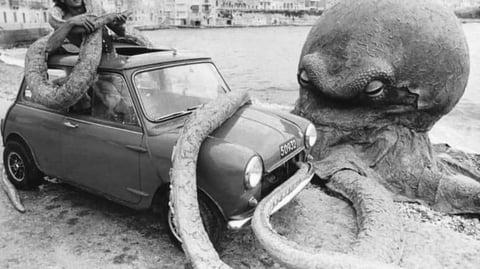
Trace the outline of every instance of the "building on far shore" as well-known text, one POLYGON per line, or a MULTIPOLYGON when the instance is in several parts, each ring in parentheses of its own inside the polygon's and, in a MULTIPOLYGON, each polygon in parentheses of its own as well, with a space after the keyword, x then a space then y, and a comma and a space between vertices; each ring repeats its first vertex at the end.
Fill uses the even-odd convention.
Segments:
POLYGON ((48 9, 51 5, 51 0, 0 0, 0 47, 7 47, 17 45, 23 43, 28 43, 40 37, 48 34, 51 30, 51 29, 48 23, 48 9))
POLYGON ((51 4, 51 0, 0 0, 0 29, 7 30, 37 28, 48 27, 48 16, 47 11, 51 4))
POLYGON ((143 0, 141 3, 135 0, 109 0, 101 3, 106 11, 114 11, 118 12, 126 10, 130 10, 134 13, 129 19, 128 24, 142 28, 156 27, 179 26, 187 26, 214 25, 216 20, 216 2, 213 0, 143 0))

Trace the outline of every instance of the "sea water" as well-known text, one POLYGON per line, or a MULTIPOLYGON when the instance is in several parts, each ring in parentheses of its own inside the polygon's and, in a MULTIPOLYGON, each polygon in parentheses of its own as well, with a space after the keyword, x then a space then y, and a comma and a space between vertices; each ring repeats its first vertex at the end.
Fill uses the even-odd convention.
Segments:
MULTIPOLYGON (((270 106, 274 108, 291 109, 298 96, 298 86, 296 78, 298 61, 302 46, 311 27, 284 26, 284 27, 248 28, 218 29, 178 29, 143 32, 156 43, 183 51, 192 51, 206 54, 212 56, 217 66, 232 89, 249 89, 254 100, 265 106, 270 106)), ((429 134, 433 143, 447 143, 454 147, 470 152, 480 153, 480 23, 467 23, 463 25, 469 46, 471 67, 468 85, 463 97, 453 111, 439 121, 429 134)))

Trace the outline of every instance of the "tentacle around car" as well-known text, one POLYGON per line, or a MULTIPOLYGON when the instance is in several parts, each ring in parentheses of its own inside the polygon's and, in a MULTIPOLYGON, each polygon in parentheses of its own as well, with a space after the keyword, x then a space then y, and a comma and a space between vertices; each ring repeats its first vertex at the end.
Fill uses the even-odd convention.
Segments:
MULTIPOLYGON (((112 16, 98 16, 93 22, 96 30, 92 34, 85 36, 82 42, 77 63, 63 84, 57 85, 48 80, 47 67, 47 63, 48 55, 47 46, 50 35, 42 38, 33 43, 27 51, 25 59, 25 80, 27 85, 32 91, 32 99, 41 104, 54 109, 65 109, 79 101, 84 95, 95 78, 97 69, 101 59, 102 53, 102 27, 112 21, 112 16)), ((99 7, 95 7, 90 1, 85 1, 86 5, 87 11, 95 14, 101 11, 99 7)))
POLYGON ((209 239, 207 234, 203 226, 199 211, 197 196, 197 184, 196 180, 197 160, 200 147, 204 139, 227 119, 231 117, 238 109, 249 100, 247 92, 232 92, 222 96, 207 104, 199 108, 189 117, 184 126, 174 149, 172 157, 173 166, 170 172, 171 180, 171 204, 175 223, 182 240, 182 247, 188 259, 192 264, 194 268, 231 268, 222 262, 209 239))
POLYGON ((5 173, 5 170, 2 166, 0 174, 0 184, 2 187, 7 196, 16 210, 22 213, 26 212, 25 208, 14 185, 9 181, 5 173))

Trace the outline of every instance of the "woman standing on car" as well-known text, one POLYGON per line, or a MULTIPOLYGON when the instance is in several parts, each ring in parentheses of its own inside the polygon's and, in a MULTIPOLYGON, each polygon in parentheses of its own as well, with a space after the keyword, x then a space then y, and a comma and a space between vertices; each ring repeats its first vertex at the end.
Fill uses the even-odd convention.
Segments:
MULTIPOLYGON (((83 0, 52 0, 55 4, 49 11, 49 23, 55 30, 48 42, 47 51, 51 53, 61 46, 68 52, 73 53, 78 53, 78 48, 83 40, 83 35, 92 33, 95 29, 94 22, 92 21, 98 17, 92 14, 86 13, 86 8, 83 0), (64 44, 66 38, 68 42, 64 44)), ((123 25, 130 13, 111 13, 102 16, 110 16, 112 22, 107 25, 114 33, 120 36, 125 36, 125 29, 123 25)))

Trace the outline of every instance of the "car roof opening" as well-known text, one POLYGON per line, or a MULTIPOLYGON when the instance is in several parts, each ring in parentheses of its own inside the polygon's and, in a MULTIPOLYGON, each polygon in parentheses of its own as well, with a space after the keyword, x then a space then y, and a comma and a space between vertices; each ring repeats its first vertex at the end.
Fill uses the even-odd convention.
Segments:
POLYGON ((151 48, 140 46, 119 46, 114 48, 117 54, 127 56, 132 56, 137 55, 154 52, 161 52, 174 51, 174 49, 168 48, 151 48))

